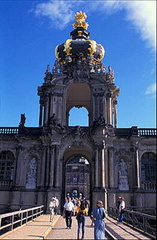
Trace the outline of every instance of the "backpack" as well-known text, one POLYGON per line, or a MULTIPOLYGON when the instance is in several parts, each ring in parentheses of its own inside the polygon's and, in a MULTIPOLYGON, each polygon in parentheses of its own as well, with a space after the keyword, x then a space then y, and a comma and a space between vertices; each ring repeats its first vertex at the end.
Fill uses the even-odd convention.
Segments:
POLYGON ((86 206, 85 200, 84 202, 82 199, 81 203, 80 208, 82 211, 85 210, 86 206))

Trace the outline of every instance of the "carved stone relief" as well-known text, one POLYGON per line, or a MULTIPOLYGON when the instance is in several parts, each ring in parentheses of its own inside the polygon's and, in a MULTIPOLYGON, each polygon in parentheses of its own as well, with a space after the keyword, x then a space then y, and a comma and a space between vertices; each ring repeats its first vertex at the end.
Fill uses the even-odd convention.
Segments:
POLYGON ((32 189, 36 188, 36 183, 37 173, 36 175, 37 171, 37 162, 35 158, 32 158, 29 163, 27 167, 26 180, 26 189, 32 189))
POLYGON ((128 180, 127 165, 125 161, 123 160, 125 159, 121 159, 118 165, 118 186, 119 190, 129 190, 128 180))

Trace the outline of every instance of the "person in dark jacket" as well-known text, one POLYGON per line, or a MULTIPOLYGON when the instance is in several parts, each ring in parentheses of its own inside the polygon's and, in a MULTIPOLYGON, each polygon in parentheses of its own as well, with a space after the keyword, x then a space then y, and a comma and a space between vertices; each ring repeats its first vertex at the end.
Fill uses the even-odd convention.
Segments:
POLYGON ((82 236, 81 240, 82 239, 84 239, 85 227, 85 219, 86 211, 85 206, 83 201, 80 201, 80 203, 78 207, 77 206, 76 214, 77 216, 76 217, 78 225, 77 235, 77 239, 80 239, 80 235, 80 234, 82 228, 82 236))

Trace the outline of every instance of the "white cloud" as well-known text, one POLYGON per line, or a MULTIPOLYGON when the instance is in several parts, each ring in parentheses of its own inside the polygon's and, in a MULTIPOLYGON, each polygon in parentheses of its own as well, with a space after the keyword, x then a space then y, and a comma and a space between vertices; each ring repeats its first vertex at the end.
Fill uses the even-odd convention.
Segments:
POLYGON ((88 13, 96 11, 103 14, 113 14, 117 11, 121 10, 125 10, 126 12, 125 20, 129 21, 135 29, 140 35, 141 39, 145 41, 148 47, 154 50, 156 45, 155 46, 156 38, 156 0, 149 1, 137 0, 139 1, 131 0, 125 1, 121 0, 91 1, 87 1, 88 4, 86 6, 86 1, 67 1, 57 0, 55 1, 51 0, 48 2, 38 4, 35 10, 35 14, 38 16, 46 16, 51 20, 54 27, 64 28, 71 20, 72 22, 75 12, 76 7, 77 9, 83 6, 83 7, 87 9, 88 13))
POLYGON ((137 0, 138 1, 132 0, 125 1, 121 0, 108 0, 103 3, 103 9, 102 7, 100 8, 100 4, 102 4, 102 2, 97 1, 97 9, 98 7, 106 14, 114 14, 114 12, 121 10, 125 10, 126 12, 125 19, 130 22, 136 31, 139 32, 141 39, 145 41, 148 47, 155 51, 156 45, 156 0, 149 1, 137 0))
POLYGON ((146 95, 151 94, 153 94, 153 96, 156 92, 156 83, 153 83, 155 84, 151 84, 150 87, 149 85, 145 92, 146 95))
POLYGON ((70 2, 62 1, 53 1, 51 0, 51 1, 43 3, 39 3, 36 8, 35 11, 36 16, 43 16, 48 17, 51 21, 53 25, 53 26, 61 29, 63 28, 73 19, 74 13, 71 8, 71 4, 70 2))
POLYGON ((153 49, 155 49, 156 27, 156 1, 131 1, 133 2, 128 2, 126 6, 127 11, 127 15, 126 18, 133 24, 136 29, 140 34, 141 38, 142 39, 146 41, 147 45, 153 49))

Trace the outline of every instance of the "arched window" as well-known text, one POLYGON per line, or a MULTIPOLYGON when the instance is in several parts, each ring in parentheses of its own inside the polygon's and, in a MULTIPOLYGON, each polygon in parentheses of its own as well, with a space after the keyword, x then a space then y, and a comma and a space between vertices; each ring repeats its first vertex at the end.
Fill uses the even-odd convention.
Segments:
POLYGON ((15 164, 14 157, 13 153, 9 151, 2 151, 0 154, 0 181, 10 181, 14 179, 14 168, 15 164))
POLYGON ((150 152, 146 152, 148 153, 144 153, 141 158, 141 176, 142 184, 144 184, 143 186, 149 190, 150 189, 155 188, 156 182, 156 155, 150 152))
POLYGON ((82 107, 80 108, 74 107, 70 110, 69 115, 69 126, 87 126, 89 125, 89 121, 88 112, 86 108, 82 107))

